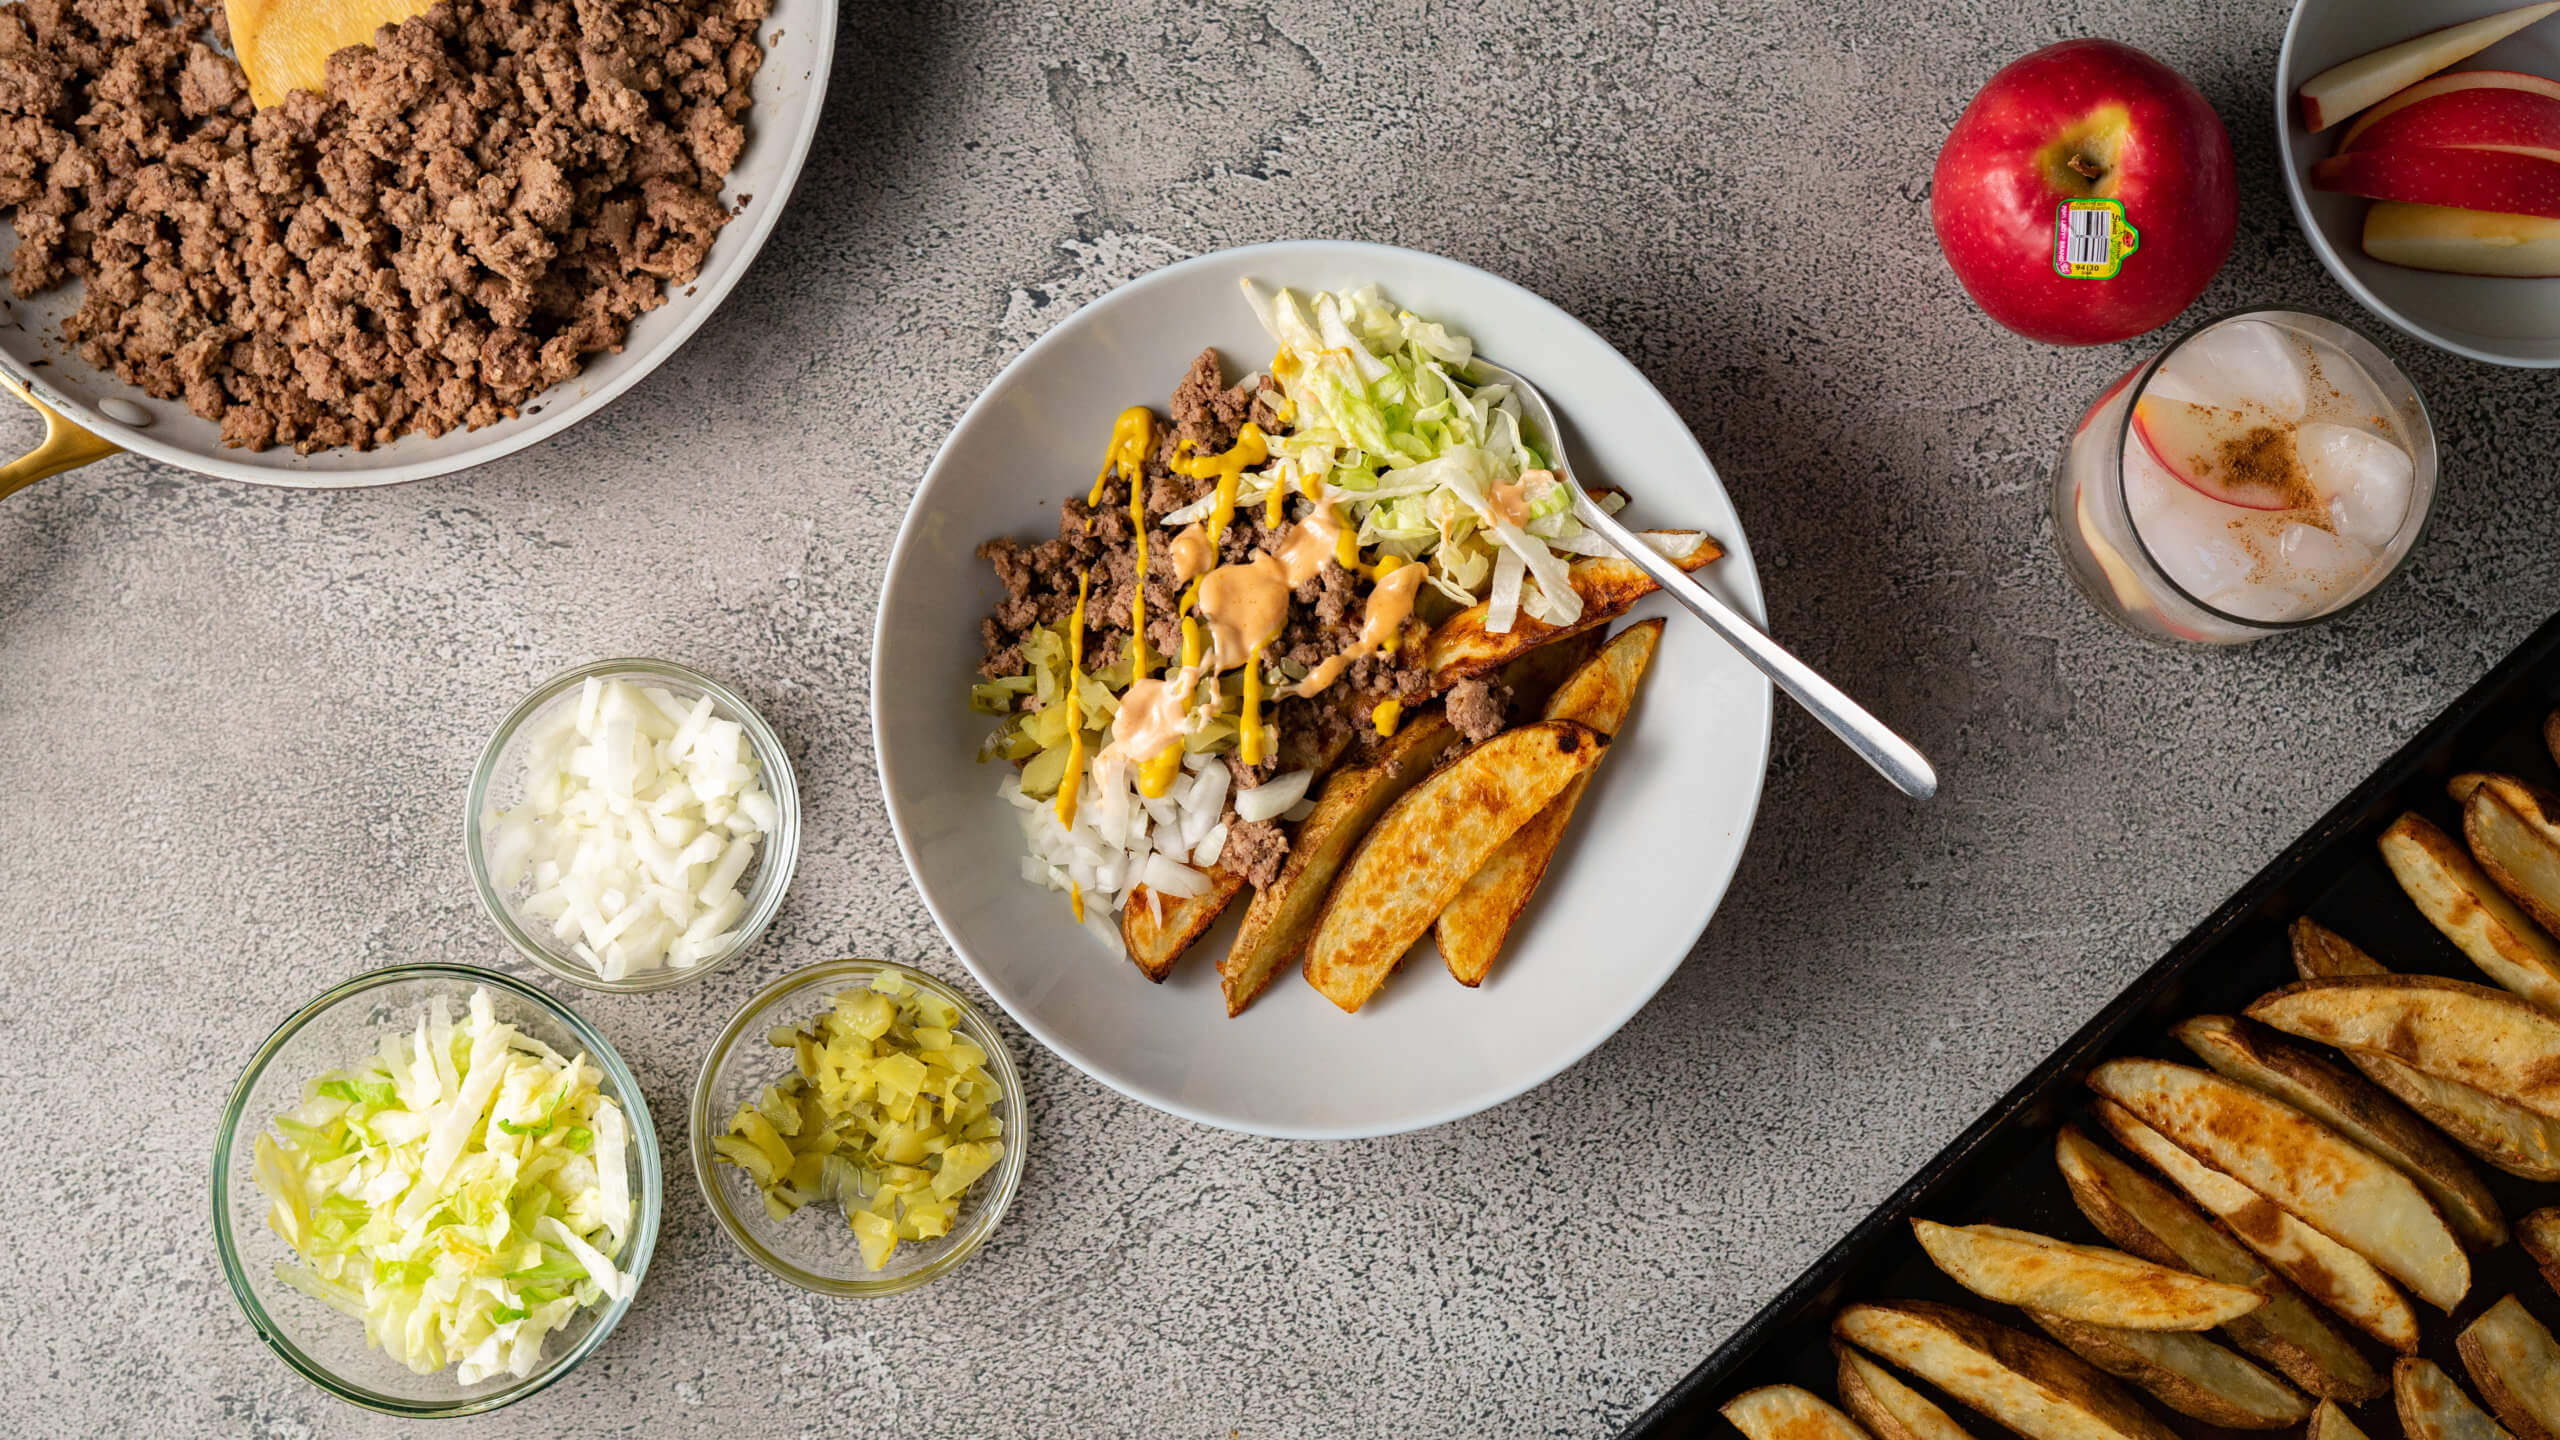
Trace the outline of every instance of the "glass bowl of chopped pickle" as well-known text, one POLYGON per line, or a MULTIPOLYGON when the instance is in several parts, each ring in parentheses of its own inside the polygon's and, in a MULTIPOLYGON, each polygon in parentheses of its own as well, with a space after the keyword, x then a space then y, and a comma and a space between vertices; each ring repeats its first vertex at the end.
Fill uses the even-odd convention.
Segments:
POLYGON ((889 960, 841 959, 796 970, 748 1000, 715 1040, 693 1091, 690 1118, 693 1168, 716 1221, 753 1260, 784 1279, 816 1293, 856 1297, 894 1294, 920 1286, 960 1265, 998 1225, 1019 1187, 1027 1142, 1021 1082, 1007 1045, 975 1005, 942 981, 889 960))
POLYGON ((287 1018, 259 1047, 233 1089, 212 1157, 212 1209, 220 1262, 236 1299, 261 1339, 298 1373, 343 1401, 392 1415, 432 1418, 484 1413, 536 1393, 576 1368, 601 1345, 629 1309, 648 1267, 660 1221, 663 1183, 654 1126, 637 1082, 608 1041, 576 1012, 522 980, 478 967, 413 963, 367 972, 330 989, 287 1018))
POLYGON ((503 720, 475 766, 466 800, 465 857, 480 906, 511 945, 545 970, 583 987, 619 993, 655 991, 726 969, 753 948, 780 908, 796 865, 801 815, 793 766, 778 735, 737 691, 685 666, 662 660, 616 657, 579 666, 548 678, 503 720))

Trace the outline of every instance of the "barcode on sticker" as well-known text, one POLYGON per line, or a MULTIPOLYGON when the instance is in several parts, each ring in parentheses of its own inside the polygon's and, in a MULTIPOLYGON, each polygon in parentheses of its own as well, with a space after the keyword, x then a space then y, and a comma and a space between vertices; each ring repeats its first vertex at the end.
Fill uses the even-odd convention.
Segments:
POLYGON ((2113 213, 2107 210, 2072 207, 2066 211, 2065 264, 2069 266, 2101 266, 2108 260, 2112 236, 2113 213))
POLYGON ((2063 277, 2101 279, 2116 275, 2127 255, 2138 247, 2139 235, 2127 221, 2122 202, 2109 198, 2064 200, 2057 208, 2053 268, 2063 277))

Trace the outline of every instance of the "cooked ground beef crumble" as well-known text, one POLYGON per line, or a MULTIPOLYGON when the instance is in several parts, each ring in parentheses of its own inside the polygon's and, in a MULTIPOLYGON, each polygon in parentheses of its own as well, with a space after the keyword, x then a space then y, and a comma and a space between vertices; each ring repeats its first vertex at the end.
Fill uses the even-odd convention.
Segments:
POLYGON ((756 33, 771 0, 453 0, 329 59, 327 96, 302 91, 255 112, 217 0, 22 0, 0 7, 0 207, 10 208, 18 238, 8 283, 23 298, 78 277, 87 290, 64 335, 94 367, 219 423, 227 446, 364 447, 498 421, 623 340, 629 323, 696 276, 726 218, 718 188, 744 144, 749 85, 764 56, 756 33))

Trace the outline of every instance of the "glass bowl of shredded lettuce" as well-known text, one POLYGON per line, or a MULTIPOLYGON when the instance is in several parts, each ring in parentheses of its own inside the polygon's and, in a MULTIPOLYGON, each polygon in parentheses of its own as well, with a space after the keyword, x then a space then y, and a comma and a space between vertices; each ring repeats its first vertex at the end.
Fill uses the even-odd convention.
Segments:
POLYGON ((231 1094, 213 1161, 213 1210, 218 1247, 233 1293, 262 1340, 304 1377, 344 1401, 393 1415, 443 1417, 491 1411, 541 1390, 576 1367, 604 1341, 633 1302, 653 1249, 661 1212, 662 1178, 651 1115, 632 1075, 607 1040, 570 1008, 520 980, 475 967, 418 963, 369 972, 326 992, 279 1025, 254 1055, 231 1094))
POLYGON ((926 1284, 960 1266, 996 1229, 1020 1186, 1029 1132, 1020 1076, 1004 1038, 966 996, 930 975, 892 961, 848 957, 794 970, 746 1001, 714 1042, 695 1086, 689 1111, 693 1168, 717 1224, 752 1260, 783 1280, 815 1293, 846 1298, 887 1297, 926 1284), (901 1240, 875 1268, 854 1218, 873 1189, 869 1178, 848 1182, 839 1193, 813 1194, 795 1208, 780 1203, 743 1168, 719 1160, 719 1150, 739 1113, 796 1072, 790 1033, 829 1013, 842 997, 885 985, 898 994, 926 998, 947 1021, 947 1035, 967 1041, 997 1089, 988 1129, 1000 1153, 959 1192, 947 1225, 928 1238, 901 1240))

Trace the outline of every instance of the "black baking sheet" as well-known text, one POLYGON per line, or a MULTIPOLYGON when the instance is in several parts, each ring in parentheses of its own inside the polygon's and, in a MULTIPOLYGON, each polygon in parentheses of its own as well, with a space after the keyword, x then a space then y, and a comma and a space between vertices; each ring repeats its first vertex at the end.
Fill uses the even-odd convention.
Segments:
MULTIPOLYGON (((2412 808, 2459 834, 2458 816, 2443 783, 2460 770, 2497 769, 2560 790, 2560 773, 2542 736, 2543 722, 2560 703, 2560 617, 2546 624, 2246 885, 1625 1431, 1627 1438, 1735 1433, 1716 1411, 1733 1396, 1758 1385, 1792 1382, 1836 1400, 1827 1324, 1841 1305, 1862 1299, 1914 1298, 1946 1301, 2033 1332, 2021 1315, 1963 1292, 1928 1263, 1908 1228, 1913 1215, 1950 1223, 1997 1222, 2089 1243, 2107 1244, 2074 1206, 2052 1161, 2053 1137, 2063 1120, 2086 1116, 2085 1072, 2116 1055, 2147 1055, 2200 1064, 2166 1029, 2191 1014, 2236 1012, 2261 993, 2295 979, 2285 928, 2305 912, 2397 970, 2488 982, 2407 900, 2379 857, 2374 840, 2397 815, 2412 808)), ((2422 1352, 2471 1388, 2452 1346, 2458 1328, 2511 1292, 2558 1329, 2560 1306, 2518 1245, 2474 1259, 2473 1289, 2451 1319, 2414 1300, 2425 1330, 2422 1352)), ((2526 1183, 2482 1164, 2478 1167, 2511 1220, 2531 1209, 2560 1203, 2560 1185, 2526 1183)), ((2400 1433, 2387 1396, 2352 1413, 2377 1438, 2400 1433)), ((2241 1435, 2186 1419, 2154 1404, 2155 1413, 2188 1436, 2241 1435)), ((1958 1408, 1961 1422, 1998 1434, 1983 1418, 1958 1408)), ((2387 1351, 2368 1345, 2369 1355, 2387 1371, 2387 1351)))

